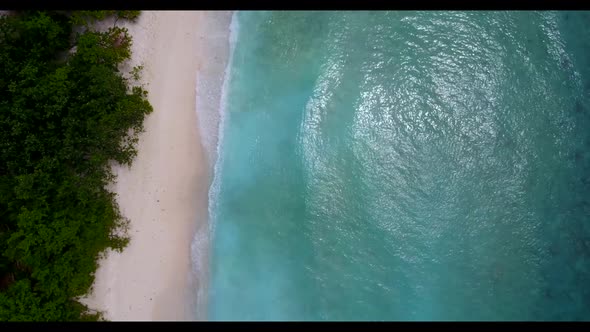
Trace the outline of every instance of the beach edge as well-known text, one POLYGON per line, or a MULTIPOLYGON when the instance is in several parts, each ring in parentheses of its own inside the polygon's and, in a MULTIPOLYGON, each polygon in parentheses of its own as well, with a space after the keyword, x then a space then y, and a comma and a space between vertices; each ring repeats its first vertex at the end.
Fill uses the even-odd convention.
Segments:
MULTIPOLYGON (((105 320, 118 321, 186 320, 205 319, 197 314, 196 305, 206 299, 196 299, 199 289, 206 288, 208 248, 208 237, 195 262, 193 242, 199 232, 208 232, 208 193, 211 175, 208 156, 202 143, 200 116, 212 110, 197 108, 197 80, 206 68, 212 67, 210 59, 224 60, 223 48, 206 52, 208 40, 204 36, 216 35, 210 30, 224 28, 221 23, 212 27, 206 23, 216 19, 223 21, 223 13, 187 11, 142 11, 137 23, 117 22, 117 26, 126 27, 133 39, 132 56, 122 71, 127 72, 135 66, 144 66, 140 83, 148 90, 148 99, 155 110, 144 121, 145 130, 139 137, 137 156, 129 168, 114 164, 112 168, 117 180, 108 189, 115 193, 122 215, 130 221, 128 232, 130 243, 121 253, 109 250, 101 257, 91 292, 80 301, 90 308, 102 312, 105 320)), ((100 24, 105 29, 115 23, 106 21, 100 24)), ((218 126, 213 120, 207 126, 218 126)), ((209 76, 214 77, 214 71, 208 71, 209 76)), ((209 100, 217 100, 210 93, 209 100)))

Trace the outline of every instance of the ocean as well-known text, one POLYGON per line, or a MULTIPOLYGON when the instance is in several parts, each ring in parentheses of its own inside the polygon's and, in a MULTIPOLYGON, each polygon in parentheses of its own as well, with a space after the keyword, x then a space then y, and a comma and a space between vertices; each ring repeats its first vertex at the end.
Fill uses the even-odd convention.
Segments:
POLYGON ((209 205, 211 237, 207 315, 209 320, 387 320, 590 320, 590 33, 590 12, 381 11, 353 12, 280 12, 236 12, 232 20, 231 53, 224 84, 218 147, 209 205))

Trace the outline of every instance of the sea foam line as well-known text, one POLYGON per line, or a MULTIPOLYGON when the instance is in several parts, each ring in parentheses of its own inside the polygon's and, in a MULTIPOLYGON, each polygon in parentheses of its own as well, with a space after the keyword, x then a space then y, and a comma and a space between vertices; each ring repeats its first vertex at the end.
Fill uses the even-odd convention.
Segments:
MULTIPOLYGON (((191 244, 191 259, 193 267, 193 274, 198 281, 198 286, 196 290, 196 312, 198 320, 205 320, 207 316, 208 296, 208 267, 204 266, 209 260, 202 257, 210 252, 210 243, 213 238, 216 220, 215 216, 215 212, 217 205, 217 198, 219 194, 219 185, 223 162, 222 151, 224 131, 227 115, 227 103, 228 85, 231 78, 231 72, 234 50, 237 39, 239 26, 237 21, 236 12, 233 11, 229 28, 229 57, 224 72, 219 102, 217 128, 217 142, 214 156, 211 150, 211 146, 207 146, 208 158, 213 164, 212 182, 210 184, 208 194, 208 220, 206 230, 197 231, 191 244)), ((206 136, 202 138, 204 144, 211 144, 215 139, 207 136, 206 128, 200 130, 202 136, 206 136)), ((196 102, 198 104, 199 93, 196 102)))
POLYGON ((222 151, 224 140, 224 131, 228 116, 227 108, 228 88, 231 77, 231 71, 233 64, 233 58, 235 46, 238 38, 239 29, 239 25, 237 17, 237 12, 233 12, 230 27, 229 43, 230 47, 229 52, 229 57, 224 74, 224 78, 221 90, 221 97, 219 109, 219 118, 217 150, 216 160, 213 173, 213 179, 209 191, 209 207, 208 205, 210 231, 209 233, 211 237, 214 235, 216 221, 215 217, 215 213, 217 206, 217 199, 219 195, 220 183, 220 178, 222 173, 223 157, 222 151))

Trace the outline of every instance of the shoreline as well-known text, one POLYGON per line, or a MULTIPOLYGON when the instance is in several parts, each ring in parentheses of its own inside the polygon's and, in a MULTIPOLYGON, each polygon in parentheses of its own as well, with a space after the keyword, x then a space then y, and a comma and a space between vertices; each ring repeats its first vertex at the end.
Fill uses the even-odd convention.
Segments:
POLYGON ((210 238, 211 230, 209 218, 209 193, 213 180, 217 158, 219 139, 218 134, 221 126, 222 98, 223 85, 225 81, 227 66, 230 56, 230 31, 233 15, 232 11, 219 11, 217 12, 205 12, 197 22, 197 30, 198 44, 196 56, 199 60, 195 88, 196 93, 195 102, 195 110, 197 114, 201 144, 205 152, 205 157, 209 175, 207 184, 205 213, 206 223, 199 223, 191 245, 191 259, 193 263, 192 281, 199 281, 191 288, 195 290, 194 320, 207 320, 207 303, 208 295, 210 238))
MULTIPOLYGON (((207 123, 201 123, 202 114, 220 111, 215 106, 216 90, 220 90, 224 72, 219 73, 219 87, 215 89, 215 63, 227 58, 222 46, 209 51, 211 38, 216 38, 222 44, 224 22, 231 13, 183 11, 142 11, 137 23, 119 22, 117 26, 126 27, 133 39, 132 56, 122 72, 128 72, 133 66, 144 65, 141 81, 148 91, 148 99, 155 111, 144 120, 145 131, 140 135, 137 147, 138 153, 130 168, 113 165, 116 181, 108 188, 115 193, 122 215, 130 220, 128 233, 131 243, 120 253, 110 250, 99 260, 92 291, 80 301, 90 308, 104 313, 104 319, 114 321, 139 320, 187 320, 204 319, 204 314, 197 314, 197 304, 205 300, 201 290, 206 289, 208 248, 208 193, 211 180, 210 158, 201 140, 209 133, 199 133, 204 126, 216 126, 215 117, 203 116, 207 123), (198 94, 197 83, 201 76, 212 83, 207 95, 211 106, 206 107, 196 102, 198 94), (200 239, 197 252, 192 245, 196 237, 200 239)), ((113 21, 100 22, 99 29, 113 25, 113 21)))

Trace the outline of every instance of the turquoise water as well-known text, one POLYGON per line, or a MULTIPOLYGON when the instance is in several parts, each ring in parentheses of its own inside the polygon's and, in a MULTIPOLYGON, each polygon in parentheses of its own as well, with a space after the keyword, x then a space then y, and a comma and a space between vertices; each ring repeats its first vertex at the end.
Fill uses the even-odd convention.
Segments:
POLYGON ((590 319, 590 13, 586 12, 238 12, 234 18, 239 28, 231 62, 216 176, 211 192, 211 222, 213 226, 208 315, 211 320, 586 320, 590 319))

